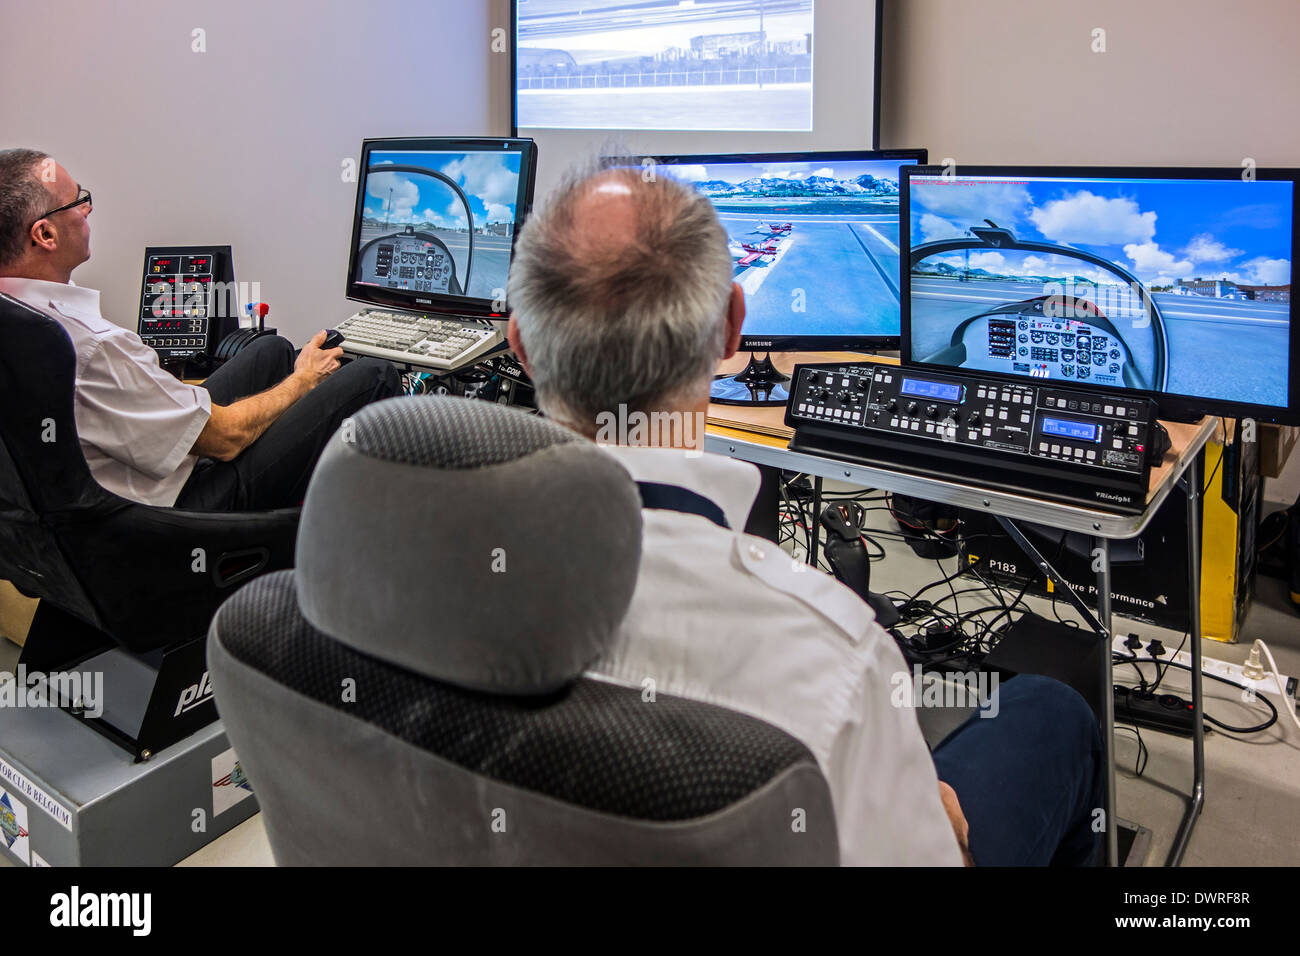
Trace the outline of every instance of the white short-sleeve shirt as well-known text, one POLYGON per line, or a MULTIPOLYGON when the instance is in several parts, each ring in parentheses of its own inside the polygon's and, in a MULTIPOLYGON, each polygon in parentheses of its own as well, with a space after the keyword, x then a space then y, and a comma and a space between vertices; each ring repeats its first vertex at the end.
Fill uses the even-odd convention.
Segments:
POLYGON ((138 335, 101 317, 99 291, 35 279, 0 278, 0 291, 21 300, 59 322, 68 333, 76 352, 75 420, 81 447, 92 475, 102 487, 125 498, 149 505, 172 506, 198 460, 190 451, 211 414, 211 397, 206 390, 181 382, 162 368, 155 351, 144 344, 138 335))
POLYGON ((834 578, 797 561, 773 543, 741 532, 760 485, 755 466, 712 454, 690 456, 675 449, 604 446, 637 480, 676 485, 718 504, 732 531, 696 515, 656 509, 643 510, 642 559, 631 607, 612 646, 587 672, 592 676, 639 688, 652 679, 658 692, 704 701, 750 714, 785 730, 809 747, 830 785, 843 865, 963 865, 960 849, 940 798, 936 770, 913 709, 893 704, 894 676, 909 673, 901 653, 867 604, 834 578))

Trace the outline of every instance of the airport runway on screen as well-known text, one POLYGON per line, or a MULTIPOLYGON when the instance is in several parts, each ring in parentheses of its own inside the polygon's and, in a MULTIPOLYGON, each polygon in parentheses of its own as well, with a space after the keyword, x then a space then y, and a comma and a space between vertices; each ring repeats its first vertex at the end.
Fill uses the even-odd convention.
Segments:
MULTIPOLYGON (((1286 357, 1289 347, 1289 308, 1287 304, 1222 299, 1166 293, 1151 294, 1166 322, 1170 351, 1168 392, 1227 398, 1267 404, 1286 403, 1286 357)), ((964 319, 1003 304, 1044 294, 1040 285, 1004 280, 960 280, 913 276, 912 336, 915 356, 925 357, 948 345, 955 326, 964 319)), ((1149 331, 1129 328, 1122 321, 1117 325, 1136 360, 1149 351, 1152 338, 1149 331)), ((1106 313, 1104 294, 1099 304, 1106 313)))
POLYGON ((867 215, 857 217, 801 215, 779 211, 740 215, 723 210, 721 220, 731 240, 761 246, 770 234, 761 224, 791 222, 792 231, 780 244, 788 246, 775 261, 761 259, 749 266, 737 267, 734 278, 746 288, 747 306, 746 335, 789 334, 793 328, 810 335, 845 334, 898 335, 897 251, 898 231, 896 217, 867 215), (795 311, 800 303, 804 312, 795 311))

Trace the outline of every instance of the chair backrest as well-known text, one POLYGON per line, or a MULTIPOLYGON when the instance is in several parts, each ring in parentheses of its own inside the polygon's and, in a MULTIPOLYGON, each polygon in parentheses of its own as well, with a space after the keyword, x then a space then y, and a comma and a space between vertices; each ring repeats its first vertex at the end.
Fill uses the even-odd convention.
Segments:
POLYGON ((814 758, 801 742, 763 721, 725 708, 592 678, 583 672, 611 643, 631 602, 640 560, 640 501, 634 482, 612 457, 559 425, 490 403, 451 398, 392 399, 364 409, 331 442, 311 481, 300 529, 295 571, 269 575, 244 587, 222 606, 211 627, 208 654, 218 709, 262 808, 273 851, 280 864, 812 864, 838 861, 830 792, 814 758))
POLYGON ((13 298, 0 292, 0 575, 30 594, 45 598, 95 626, 99 616, 66 558, 54 527, 61 522, 88 520, 111 513, 126 505, 95 483, 81 451, 74 418, 76 354, 68 334, 57 321, 13 298))
POLYGON ((57 321, 9 296, 0 294, 0 577, 132 651, 143 652, 204 635, 218 604, 249 574, 288 567, 291 563, 299 509, 246 513, 202 513, 140 504, 117 496, 98 484, 85 461, 75 423, 76 352, 66 331, 57 321), (195 553, 203 554, 206 567, 196 570, 195 553))

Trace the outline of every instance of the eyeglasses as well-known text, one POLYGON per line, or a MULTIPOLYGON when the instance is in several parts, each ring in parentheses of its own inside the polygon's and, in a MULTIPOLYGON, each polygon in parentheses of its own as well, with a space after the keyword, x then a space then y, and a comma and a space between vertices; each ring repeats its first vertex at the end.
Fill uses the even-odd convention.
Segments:
POLYGON ((72 202, 48 211, 33 221, 33 225, 43 219, 48 218, 58 212, 74 208, 84 204, 88 204, 93 206, 91 194, 89 190, 82 187, 78 183, 78 191, 77 196, 72 202))

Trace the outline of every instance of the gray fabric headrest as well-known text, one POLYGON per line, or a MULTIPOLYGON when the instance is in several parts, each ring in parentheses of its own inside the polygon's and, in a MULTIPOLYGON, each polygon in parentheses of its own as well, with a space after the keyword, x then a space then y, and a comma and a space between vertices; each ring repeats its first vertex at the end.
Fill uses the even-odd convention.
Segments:
POLYGON ((612 458, 575 433, 552 422, 488 402, 448 397, 391 398, 360 410, 330 441, 309 484, 297 543, 296 578, 301 611, 314 627, 359 651, 457 686, 505 694, 539 694, 553 691, 580 674, 609 644, 627 611, 636 582, 641 550, 640 498, 630 475, 612 458))

